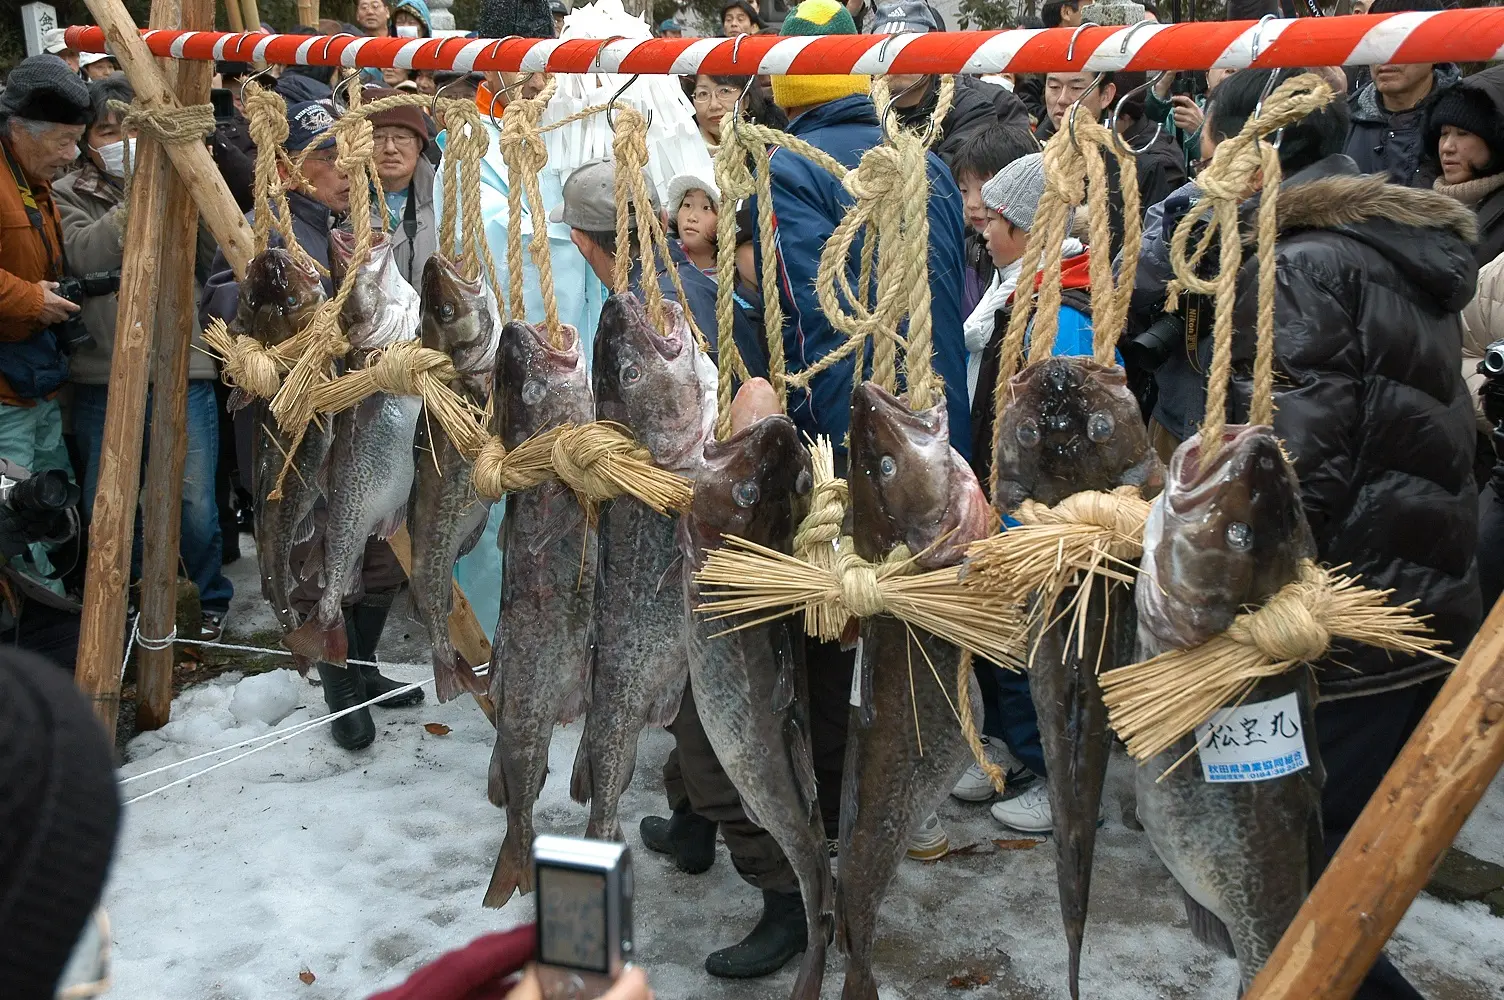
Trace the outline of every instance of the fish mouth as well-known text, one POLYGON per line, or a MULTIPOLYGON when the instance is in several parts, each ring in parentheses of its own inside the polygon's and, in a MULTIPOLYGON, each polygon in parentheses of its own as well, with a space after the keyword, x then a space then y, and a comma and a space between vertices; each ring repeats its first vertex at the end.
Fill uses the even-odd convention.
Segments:
POLYGON ((654 328, 641 301, 632 293, 612 294, 602 306, 600 325, 605 325, 608 321, 619 326, 630 337, 634 336, 647 342, 664 361, 673 361, 679 357, 687 340, 687 326, 682 307, 673 302, 664 302, 669 330, 661 332, 654 328))
POLYGON ((1213 461, 1203 464, 1201 442, 1199 434, 1177 450, 1171 460, 1167 501, 1176 513, 1181 514, 1212 501, 1231 482, 1243 482, 1261 473, 1276 474, 1283 466, 1284 458, 1280 443, 1272 427, 1265 425, 1229 425, 1224 428, 1221 448, 1213 461))
MULTIPOLYGON (((356 248, 356 239, 353 233, 343 229, 333 229, 330 233, 330 274, 337 287, 344 282, 356 248)), ((386 233, 372 232, 369 256, 363 268, 378 271, 384 264, 383 257, 391 252, 392 246, 386 233)))
POLYGON ((887 430, 909 439, 920 437, 928 438, 948 430, 939 406, 917 411, 909 409, 902 398, 895 396, 876 384, 865 380, 857 386, 852 395, 853 417, 860 409, 861 417, 852 423, 863 424, 870 420, 875 424, 873 430, 887 430))
POLYGON ((455 264, 441 254, 433 254, 425 265, 420 292, 423 303, 441 300, 449 300, 459 304, 463 303, 467 296, 480 296, 483 290, 479 274, 474 282, 466 279, 455 264))
POLYGON ((556 348, 550 343, 547 333, 540 327, 527 322, 514 320, 507 323, 503 333, 510 331, 510 337, 525 337, 531 342, 526 353, 541 357, 550 364, 562 370, 572 370, 577 366, 580 350, 580 340, 577 330, 572 325, 561 323, 559 328, 565 332, 566 345, 562 348, 556 348))
POLYGON ((774 414, 760 419, 741 429, 722 441, 710 440, 705 443, 703 453, 705 464, 714 469, 724 469, 737 459, 749 453, 766 449, 779 442, 780 437, 797 446, 797 431, 791 419, 784 414, 774 414))

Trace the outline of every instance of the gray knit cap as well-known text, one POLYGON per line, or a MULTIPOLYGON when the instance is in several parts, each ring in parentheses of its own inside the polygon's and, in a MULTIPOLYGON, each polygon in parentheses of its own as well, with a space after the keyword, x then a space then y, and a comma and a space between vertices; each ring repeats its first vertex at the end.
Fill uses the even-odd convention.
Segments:
POLYGON ((982 199, 987 208, 998 213, 1016 227, 1027 232, 1032 230, 1036 213, 1045 186, 1043 153, 1032 153, 1019 158, 1008 164, 982 186, 982 199))
POLYGON ((35 121, 66 125, 88 125, 92 119, 92 108, 88 90, 79 75, 56 55, 42 54, 21 61, 9 74, 3 94, 0 98, 0 117, 12 116, 35 121))

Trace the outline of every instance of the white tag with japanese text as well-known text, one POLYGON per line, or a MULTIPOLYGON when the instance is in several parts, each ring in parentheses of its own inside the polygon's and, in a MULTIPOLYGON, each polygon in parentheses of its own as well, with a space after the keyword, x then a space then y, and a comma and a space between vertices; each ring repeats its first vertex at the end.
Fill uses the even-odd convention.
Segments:
POLYGON ((849 697, 849 705, 859 709, 862 705, 862 666, 863 646, 861 637, 858 637, 856 642, 852 680, 849 697))
POLYGON ((1210 783, 1263 781, 1298 772, 1310 766, 1296 692, 1291 692, 1271 700, 1245 704, 1220 710, 1195 732, 1204 779, 1210 783))

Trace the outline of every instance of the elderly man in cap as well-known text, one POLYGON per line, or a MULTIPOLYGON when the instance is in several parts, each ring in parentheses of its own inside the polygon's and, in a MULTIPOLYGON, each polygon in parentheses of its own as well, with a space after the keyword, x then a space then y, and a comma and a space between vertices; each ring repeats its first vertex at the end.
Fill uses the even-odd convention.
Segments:
POLYGON ((25 59, 10 74, 0 104, 0 151, 5 163, 0 179, 0 277, 0 457, 35 472, 72 468, 63 442, 60 409, 54 394, 68 377, 69 329, 60 325, 77 315, 80 306, 57 294, 57 282, 65 273, 62 226, 51 186, 55 174, 77 158, 78 146, 92 113, 88 90, 76 73, 55 56, 45 54, 25 59))
MULTIPOLYGON (((1021 101, 1005 88, 968 75, 957 75, 952 106, 943 119, 933 123, 941 134, 932 147, 948 166, 958 150, 973 133, 990 125, 1003 124, 1026 129, 1030 127, 1029 113, 1021 101)), ((939 92, 939 75, 889 74, 887 79, 900 124, 912 128, 927 128, 936 108, 939 92)), ((923 0, 893 0, 876 6, 871 34, 901 34, 943 31, 944 26, 935 10, 923 0)))
MULTIPOLYGON (((350 181, 338 168, 330 112, 323 104, 304 102, 288 106, 289 136, 285 147, 294 154, 306 151, 299 186, 287 193, 293 231, 300 246, 326 269, 330 262, 330 234, 348 212, 350 181)), ((344 610, 349 659, 372 661, 392 602, 406 578, 387 542, 369 539, 360 566, 361 585, 347 595, 344 610)), ((350 663, 347 667, 321 662, 316 664, 329 711, 339 712, 402 686, 381 674, 374 665, 350 663)), ((238 281, 221 254, 217 253, 200 312, 202 323, 215 315, 227 321, 236 316, 239 294, 238 281)), ((337 745, 352 751, 368 747, 375 739, 375 726, 368 707, 334 720, 330 732, 337 745)), ((236 413, 237 449, 241 455, 241 468, 251 468, 250 440, 259 417, 254 406, 236 413)), ((291 605, 300 618, 306 619, 322 594, 317 580, 303 580, 291 596, 291 605)), ((321 540, 324 508, 314 509, 314 536, 293 548, 291 562, 296 574, 321 540)), ((423 701, 421 689, 382 701, 384 709, 410 705, 423 701)), ((326 292, 334 293, 330 278, 324 277, 326 292)), ((273 233, 272 245, 280 243, 273 233)))
MULTIPOLYGON (((385 213, 395 261, 404 278, 415 288, 420 287, 423 267, 438 247, 434 205, 435 168, 424 155, 429 142, 427 124, 421 109, 412 105, 404 105, 371 115, 376 170, 382 186, 382 200, 372 200, 376 211, 385 213)), ((369 89, 363 99, 370 102, 397 95, 393 90, 369 89)))

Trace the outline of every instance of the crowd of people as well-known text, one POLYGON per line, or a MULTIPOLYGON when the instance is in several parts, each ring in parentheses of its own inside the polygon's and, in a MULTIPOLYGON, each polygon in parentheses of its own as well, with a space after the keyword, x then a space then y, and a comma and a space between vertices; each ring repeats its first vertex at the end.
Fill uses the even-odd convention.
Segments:
MULTIPOLYGON (((1321 563, 1342 564, 1416 609, 1459 652, 1504 587, 1504 515, 1504 313, 1504 66, 1464 73, 1455 65, 1312 67, 1339 92, 1335 103, 1284 129, 1276 288, 1276 426, 1297 471, 1321 563)), ((1144 217, 1129 325, 1118 347, 1153 442, 1165 461, 1203 418, 1212 337, 1210 301, 1166 312, 1170 234, 1198 207, 1197 174, 1257 110, 1272 70, 960 77, 929 156, 929 255, 935 371, 944 381, 953 444, 987 483, 999 354, 1046 180, 1041 148, 1076 104, 1131 146, 1144 217)), ((84 527, 94 505, 128 220, 125 184, 135 142, 120 120, 132 88, 110 55, 73 52, 59 33, 10 73, 0 98, 0 396, 0 458, 34 474, 60 469, 81 488, 84 527)), ((642 841, 689 873, 706 870, 720 830, 739 872, 764 894, 764 912, 747 938, 706 960, 714 976, 767 976, 805 948, 806 930, 796 882, 776 844, 745 815, 698 726, 691 689, 673 729, 678 748, 663 772, 671 814, 642 821, 642 841), (730 792, 696 802, 695 788, 730 792)), ((1317 719, 1326 778, 1324 821, 1329 850, 1336 850, 1448 670, 1439 659, 1348 651, 1340 669, 1323 670, 1317 719)), ((201 640, 220 637, 233 592, 223 572, 251 510, 248 428, 226 416, 227 390, 207 353, 190 360, 180 561, 202 604, 201 640)), ((700 76, 682 78, 684 104, 709 155, 732 108, 812 144, 851 168, 883 138, 865 76, 700 76)), ((751 374, 767 373, 758 206, 725 204, 706 157, 657 190, 687 308, 705 331, 716 329, 717 217, 737 213, 736 341, 751 374)), ((770 158, 778 288, 789 370, 806 369, 843 342, 815 296, 816 266, 851 197, 825 169, 782 147, 770 158)), ((581 164, 561 187, 545 188, 560 305, 588 341, 618 253, 642 254, 616 241, 612 163, 581 164)), ((438 245, 437 128, 422 108, 407 105, 372 116, 379 193, 400 271, 414 287, 438 245)), ((331 68, 287 66, 269 84, 287 100, 289 153, 307 154, 288 204, 301 247, 327 267, 331 231, 348 224, 350 182, 335 162, 331 68)), ((0 518, 6 639, 74 665, 55 622, 76 615, 79 571, 18 518, 0 518)), ((1007 769, 1013 794, 990 807, 1000 827, 1039 835, 1053 828, 1039 735, 1026 675, 981 669, 986 753, 1007 769)), ((731 0, 720 12, 724 34, 938 33, 948 26, 924 0, 808 0, 767 24, 756 0, 731 0)), ((835 842, 853 655, 838 643, 810 643, 812 759, 829 838, 835 842)), ((1065 240, 1057 354, 1092 354, 1089 262, 1095 254, 1120 259, 1124 234, 1122 180, 1112 168, 1110 246, 1089 245, 1083 219, 1065 240)), ((217 63, 213 88, 217 127, 208 145, 240 207, 252 212, 255 150, 241 100, 250 65, 217 63)), ((540 82, 511 74, 459 74, 367 69, 366 101, 402 91, 476 97, 482 111, 498 116, 510 95, 535 93, 540 82)), ((352 656, 373 652, 404 575, 384 542, 371 540, 346 618, 352 656)), ((845 438, 853 358, 790 395, 789 412, 802 431, 845 438)), ((323 21, 294 31, 425 37, 433 32, 425 0, 359 0, 353 25, 323 21)), ((487 2, 476 30, 481 37, 548 35, 566 29, 567 5, 487 2)), ((236 315, 237 280, 205 231, 198 252, 199 322, 236 315)), ((1256 264, 1248 261, 1239 277, 1233 405, 1245 407, 1252 365, 1256 264)), ((351 708, 393 685, 372 666, 356 674, 319 664, 330 710, 351 708)), ((937 110, 938 76, 889 76, 900 123, 923 129, 937 110)), ((507 168, 494 146, 487 159, 487 237, 498 260, 505 255, 507 168)), ((933 860, 949 849, 942 823, 932 814, 912 833, 909 856, 933 860)), ((334 722, 334 740, 355 751, 376 738, 367 708, 334 722)), ((1418 997, 1382 959, 1358 996, 1418 997)), ((974 765, 952 791, 962 801, 993 799, 991 781, 974 765)), ((1080 4, 1059 0, 1043 4, 1043 26, 1080 24, 1080 4)), ((1438 9, 1437 0, 1372 0, 1372 13, 1438 9)), ((319 594, 311 580, 295 605, 306 613, 319 594)), ((654 30, 678 38, 689 30, 673 18, 654 30)), ((539 275, 529 270, 529 310, 539 275)))

